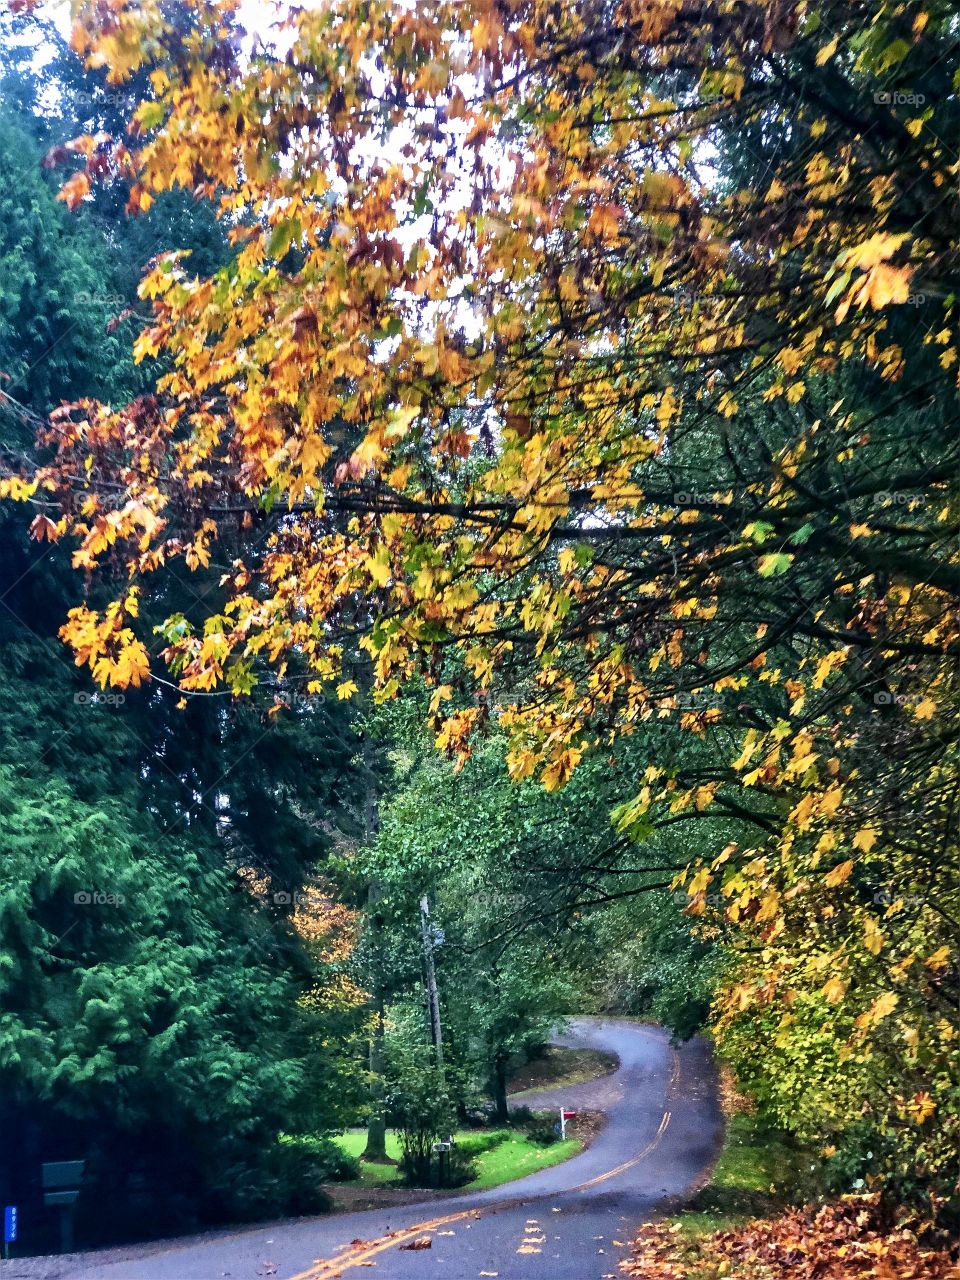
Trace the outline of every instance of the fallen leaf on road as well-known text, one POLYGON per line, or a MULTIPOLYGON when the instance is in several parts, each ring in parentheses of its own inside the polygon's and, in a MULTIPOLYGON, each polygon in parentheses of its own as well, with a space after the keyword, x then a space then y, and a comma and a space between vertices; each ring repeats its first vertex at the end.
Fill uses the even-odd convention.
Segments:
POLYGON ((407 1243, 399 1246, 400 1250, 412 1251, 430 1249, 433 1242, 431 1236, 419 1236, 407 1243))

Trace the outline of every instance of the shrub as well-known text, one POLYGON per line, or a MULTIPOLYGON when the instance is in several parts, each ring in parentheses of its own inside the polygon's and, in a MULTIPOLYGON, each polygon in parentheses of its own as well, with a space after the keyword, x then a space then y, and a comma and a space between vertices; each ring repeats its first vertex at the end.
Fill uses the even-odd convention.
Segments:
POLYGON ((557 1120, 555 1114, 550 1112, 533 1113, 533 1116, 522 1126, 530 1140, 541 1146, 548 1146, 558 1141, 560 1136, 557 1130, 557 1120))
POLYGON ((281 1137, 257 1168, 239 1164, 224 1170, 224 1181, 229 1180, 235 1202, 242 1204, 241 1217, 253 1220, 276 1213, 303 1214, 322 1212, 330 1207, 330 1201, 321 1184, 329 1179, 331 1165, 324 1157, 324 1150, 313 1146, 310 1139, 281 1137))
POLYGON ((471 1158, 471 1153, 464 1150, 460 1143, 456 1143, 448 1155, 446 1167, 446 1175, 443 1185, 447 1187, 460 1187, 472 1181, 477 1175, 476 1165, 471 1158))
POLYGON ((360 1175, 360 1160, 351 1155, 330 1137, 315 1135, 285 1135, 281 1137, 281 1146, 292 1153, 291 1159, 303 1159, 306 1176, 317 1177, 324 1182, 342 1182, 356 1180, 360 1175))
POLYGON ((462 1136, 457 1142, 457 1150, 469 1157, 474 1157, 493 1149, 511 1136, 510 1130, 500 1128, 492 1130, 462 1136))
POLYGON ((510 1108, 510 1122, 515 1126, 524 1127, 536 1118, 537 1114, 528 1105, 518 1105, 510 1108))
POLYGON ((454 1131, 455 1110, 443 1071, 434 1062, 423 1062, 424 1054, 414 1052, 395 1061, 386 1099, 388 1119, 398 1131, 402 1150, 399 1169, 406 1182, 414 1186, 429 1186, 434 1184, 434 1144, 454 1131))
POLYGON ((487 1128, 496 1123, 496 1119, 492 1104, 466 1107, 462 1114, 462 1123, 470 1128, 480 1129, 487 1128))

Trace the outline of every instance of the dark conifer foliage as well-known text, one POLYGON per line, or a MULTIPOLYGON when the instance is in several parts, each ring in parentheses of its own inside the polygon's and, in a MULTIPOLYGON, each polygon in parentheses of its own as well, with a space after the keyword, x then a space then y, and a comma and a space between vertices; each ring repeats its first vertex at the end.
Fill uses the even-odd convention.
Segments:
MULTIPOLYGON (((74 667, 58 637, 75 585, 67 549, 30 539, 22 510, 0 512, 0 1129, 0 1199, 20 1204, 23 1244, 38 1251, 55 1246, 56 1217, 42 1206, 39 1165, 46 1160, 86 1159, 80 1243, 186 1228, 198 1222, 320 1207, 320 1168, 293 1167, 278 1134, 327 1126, 340 1100, 315 1086, 334 1079, 337 1036, 349 1036, 352 1016, 317 1012, 303 996, 316 987, 319 970, 290 923, 289 899, 322 867, 331 836, 356 824, 358 742, 343 707, 297 703, 270 714, 272 699, 239 707, 230 698, 198 698, 179 708, 179 694, 157 683, 120 695, 102 692, 74 667)), ((144 218, 130 220, 117 193, 106 192, 79 218, 67 215, 41 162, 44 151, 85 127, 119 127, 119 107, 104 84, 81 72, 53 28, 33 20, 4 25, 0 78, 0 447, 9 458, 31 447, 38 420, 61 402, 92 394, 121 402, 140 392, 146 374, 129 357, 138 322, 136 286, 146 260, 169 245, 190 245, 209 271, 223 250, 222 232, 206 207, 172 196, 144 218)), ((189 611, 214 599, 220 565, 203 577, 167 580, 165 606, 189 611)))

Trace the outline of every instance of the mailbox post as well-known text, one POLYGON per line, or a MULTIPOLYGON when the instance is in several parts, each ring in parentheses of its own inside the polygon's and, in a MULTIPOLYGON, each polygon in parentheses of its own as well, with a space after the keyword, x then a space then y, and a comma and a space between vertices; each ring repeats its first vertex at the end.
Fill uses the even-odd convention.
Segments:
POLYGON ((62 1253, 72 1252, 74 1244, 75 1208, 79 1193, 79 1188, 84 1173, 85 1161, 73 1161, 44 1163, 41 1170, 45 1205, 60 1208, 60 1240, 62 1253))
POLYGON ((567 1121, 576 1118, 577 1114, 576 1110, 568 1110, 561 1106, 559 1110, 560 1119, 558 1128, 562 1140, 566 1140, 566 1127, 567 1121))
POLYGON ((432 1149, 438 1158, 438 1184, 441 1188, 446 1186, 449 1179, 449 1167, 450 1153, 454 1144, 452 1135, 444 1140, 434 1142, 432 1149))

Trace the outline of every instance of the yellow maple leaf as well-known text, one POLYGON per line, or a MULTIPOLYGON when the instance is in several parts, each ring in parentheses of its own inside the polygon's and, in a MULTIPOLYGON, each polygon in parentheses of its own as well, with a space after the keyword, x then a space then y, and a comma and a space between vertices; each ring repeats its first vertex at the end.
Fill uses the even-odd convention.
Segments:
POLYGON ((867 296, 873 309, 878 310, 892 303, 903 304, 908 300, 910 293, 910 282, 911 272, 908 267, 895 267, 888 264, 880 264, 870 270, 866 284, 867 296))
POLYGON ((38 487, 36 482, 28 482, 17 476, 11 476, 0 479, 0 498, 8 497, 15 501, 26 501, 34 495, 38 487))
POLYGON ((834 867, 825 877, 824 882, 826 886, 832 888, 838 886, 847 880, 852 873, 854 864, 852 860, 847 860, 834 867))
POLYGON ((367 557, 364 563, 374 581, 380 586, 386 586, 391 577, 391 569, 388 548, 382 544, 373 556, 367 557))
POLYGON ((806 389, 805 381, 797 380, 787 388, 786 397, 790 404, 796 404, 803 396, 806 389))
POLYGON ((939 948, 924 960, 924 966, 933 970, 941 970, 949 965, 951 957, 951 949, 945 945, 939 948))
POLYGON ((882 264, 896 252, 908 238, 906 233, 893 234, 880 231, 841 254, 841 260, 845 266, 858 267, 868 271, 877 266, 882 264))
POLYGON ((876 999, 868 1012, 869 1020, 875 1023, 888 1016, 895 1009, 899 1002, 899 998, 897 994, 890 992, 886 992, 876 999))
POLYGON ((844 791, 842 786, 836 785, 832 785, 824 794, 821 799, 819 807, 821 814, 828 817, 832 817, 837 811, 843 799, 844 791))
POLYGON ((868 952, 874 956, 878 955, 883 945, 884 937, 877 924, 873 919, 867 919, 864 932, 864 944, 868 952))
POLYGON ((833 975, 822 988, 821 992, 830 1003, 839 1003, 847 992, 847 983, 837 975, 833 975))
POLYGON ((908 1110, 917 1124, 923 1124, 936 1110, 936 1104, 930 1094, 924 1090, 915 1094, 908 1105, 908 1110))
POLYGON ((140 640, 131 640, 121 649, 112 673, 111 682, 122 688, 132 685, 137 688, 150 674, 149 654, 140 640))
POLYGON ((824 66, 836 53, 839 45, 839 38, 835 35, 831 40, 818 51, 816 57, 816 66, 824 66))
POLYGON ((694 897, 704 892, 709 884, 711 878, 709 868, 705 866, 699 869, 692 878, 687 888, 689 896, 694 897))
POLYGON ((575 748, 567 748, 559 753, 544 770, 542 778, 544 787, 547 791, 558 790, 564 786, 582 756, 582 750, 575 748))

